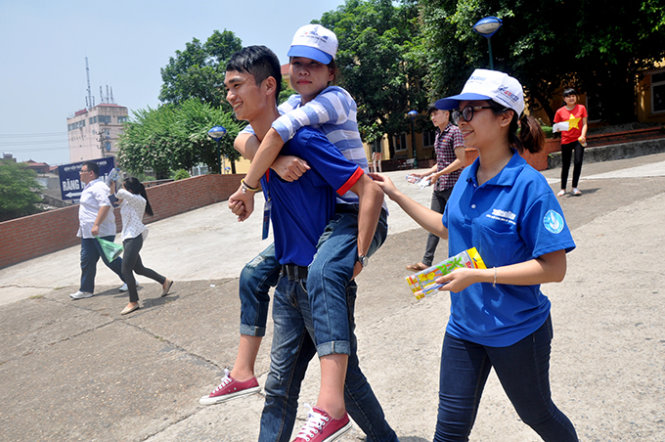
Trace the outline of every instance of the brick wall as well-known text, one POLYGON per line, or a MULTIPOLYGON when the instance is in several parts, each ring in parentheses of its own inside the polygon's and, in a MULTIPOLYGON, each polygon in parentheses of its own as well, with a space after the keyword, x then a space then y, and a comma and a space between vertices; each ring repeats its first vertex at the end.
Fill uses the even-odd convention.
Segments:
MULTIPOLYGON (((80 239, 76 237, 78 226, 78 204, 0 223, 0 269, 33 258, 60 250, 79 243, 80 239)), ((148 197, 155 213, 152 217, 145 217, 144 222, 149 223, 211 204, 226 200, 238 187, 244 175, 236 174, 234 175, 203 175, 147 188, 148 197)), ((119 210, 115 209, 115 214, 118 233, 121 229, 121 220, 119 210)))

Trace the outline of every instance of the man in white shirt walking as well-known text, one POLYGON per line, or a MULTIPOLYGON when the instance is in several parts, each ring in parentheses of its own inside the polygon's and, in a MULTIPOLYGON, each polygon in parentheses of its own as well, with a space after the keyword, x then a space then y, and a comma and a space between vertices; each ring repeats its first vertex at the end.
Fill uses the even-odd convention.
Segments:
MULTIPOLYGON (((105 264, 122 279, 121 271, 122 259, 118 258, 111 262, 107 261, 99 243, 95 237, 99 236, 104 239, 114 242, 116 230, 115 218, 109 197, 110 189, 99 177, 99 166, 94 162, 85 162, 80 171, 80 180, 85 186, 82 192, 79 204, 79 227, 77 236, 81 238, 81 252, 80 256, 81 270, 81 279, 79 291, 69 295, 73 299, 87 298, 93 296, 97 262, 101 256, 105 264)), ((119 291, 127 291, 127 286, 123 283, 119 291)))

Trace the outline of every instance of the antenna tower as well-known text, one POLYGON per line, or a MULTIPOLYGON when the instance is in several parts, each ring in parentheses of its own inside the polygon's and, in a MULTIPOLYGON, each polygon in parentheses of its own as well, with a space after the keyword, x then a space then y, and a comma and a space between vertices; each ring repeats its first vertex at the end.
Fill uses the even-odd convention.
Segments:
POLYGON ((88 58, 86 55, 85 60, 86 66, 87 86, 87 91, 86 104, 90 107, 88 108, 94 107, 91 91, 90 82, 89 69, 88 62, 88 58))

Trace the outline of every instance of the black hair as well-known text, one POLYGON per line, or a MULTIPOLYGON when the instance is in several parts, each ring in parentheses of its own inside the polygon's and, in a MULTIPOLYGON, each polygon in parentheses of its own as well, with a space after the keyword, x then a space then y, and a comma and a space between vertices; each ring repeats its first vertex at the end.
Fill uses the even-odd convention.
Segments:
POLYGON ((337 83, 339 79, 340 75, 340 71, 336 63, 334 58, 332 58, 330 62, 327 66, 333 73, 333 80, 330 82, 333 84, 337 83))
POLYGON ((265 46, 259 46, 256 45, 243 48, 232 55, 226 65, 226 72, 231 71, 246 72, 254 76, 257 86, 267 78, 271 76, 276 80, 276 91, 275 96, 277 101, 281 90, 282 75, 281 74, 281 66, 277 57, 270 49, 265 46))
POLYGON ((509 127, 509 143, 521 153, 525 150, 531 153, 537 153, 542 149, 545 137, 542 129, 536 119, 523 113, 520 119, 515 111, 500 104, 490 100, 489 105, 494 114, 498 115, 511 110, 514 114, 509 127))
POLYGON ((92 161, 86 161, 88 162, 84 162, 82 166, 86 166, 88 171, 92 171, 94 173, 95 177, 95 178, 99 177, 99 167, 97 163, 92 161))
POLYGON ((573 88, 565 88, 563 92, 563 97, 566 97, 572 95, 577 95, 576 90, 573 88))
POLYGON ((146 203, 145 211, 149 216, 153 216, 153 211, 149 202, 147 194, 144 186, 137 178, 133 177, 129 177, 124 180, 123 184, 126 190, 127 190, 133 194, 140 195, 145 199, 146 203))
POLYGON ((439 110, 444 111, 449 113, 450 116, 451 111, 447 109, 438 109, 435 104, 436 103, 432 103, 428 105, 427 114, 428 117, 431 117, 431 115, 434 111, 439 110))

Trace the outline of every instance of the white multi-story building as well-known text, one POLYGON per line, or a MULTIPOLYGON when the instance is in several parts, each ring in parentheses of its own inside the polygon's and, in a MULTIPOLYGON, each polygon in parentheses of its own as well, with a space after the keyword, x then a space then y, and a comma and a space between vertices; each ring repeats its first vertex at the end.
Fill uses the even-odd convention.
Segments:
POLYGON ((102 103, 91 108, 77 111, 73 117, 67 119, 70 162, 77 162, 109 156, 116 156, 118 151, 118 137, 123 131, 123 124, 128 121, 128 111, 126 107, 110 103, 102 103))

